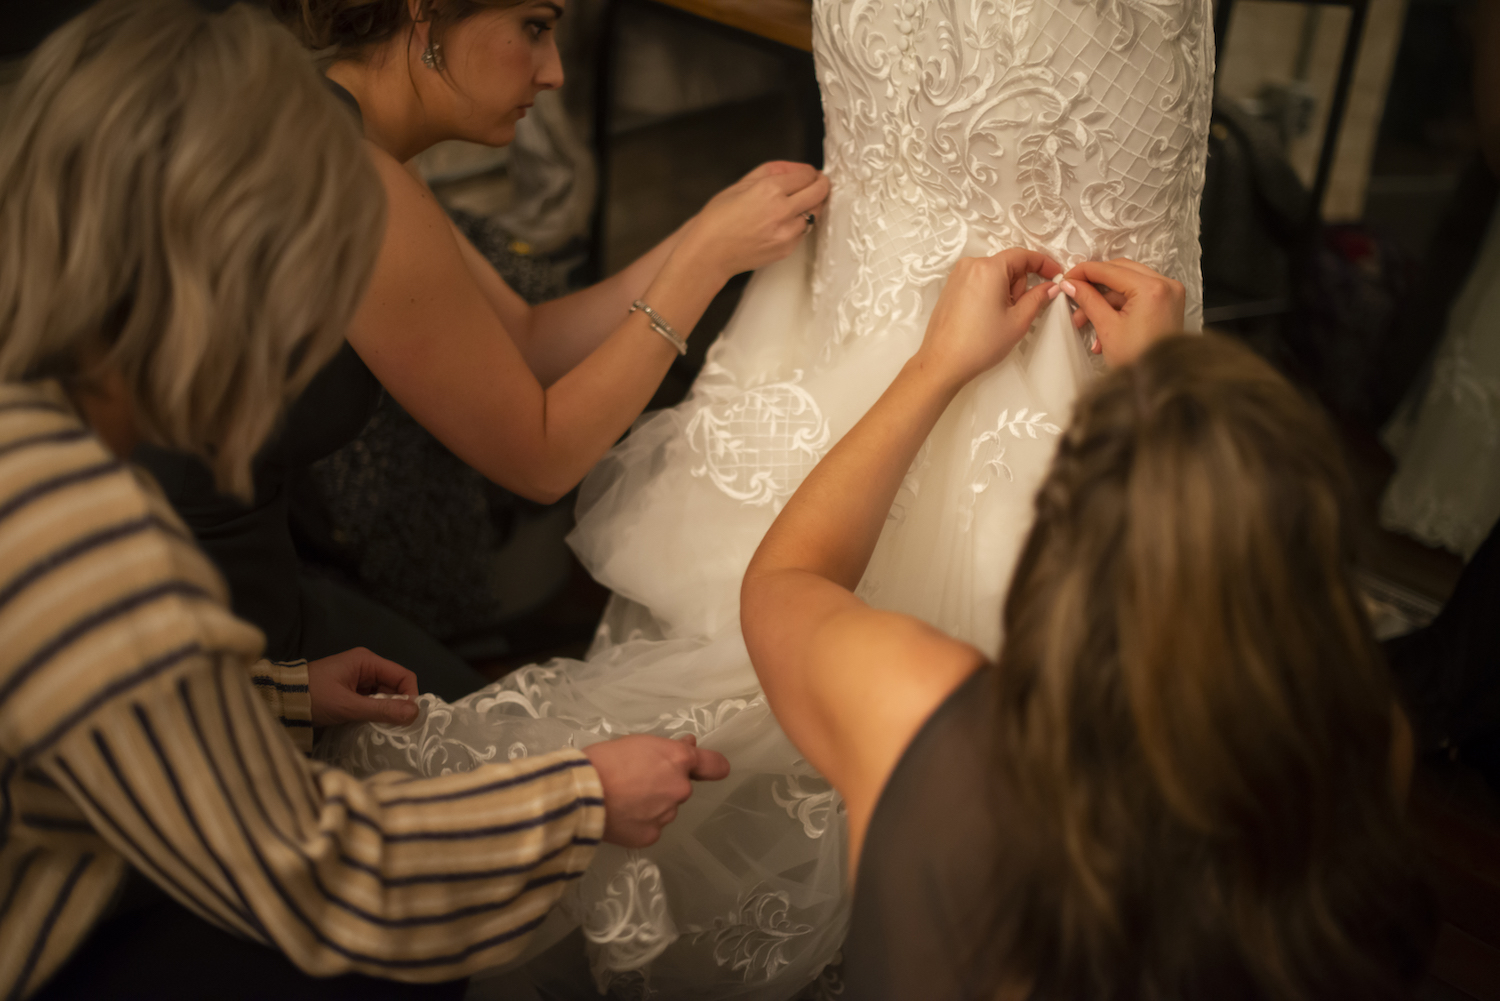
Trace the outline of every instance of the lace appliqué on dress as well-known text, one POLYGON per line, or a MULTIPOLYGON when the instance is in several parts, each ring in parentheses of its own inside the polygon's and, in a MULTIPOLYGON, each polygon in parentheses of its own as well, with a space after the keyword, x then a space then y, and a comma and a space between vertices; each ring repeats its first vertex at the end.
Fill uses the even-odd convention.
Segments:
POLYGON ((713 942, 712 956, 717 964, 742 973, 744 981, 772 979, 788 962, 786 952, 792 940, 812 932, 813 926, 794 922, 790 916, 791 904, 787 892, 767 890, 748 894, 733 912, 715 919, 706 926, 683 929, 695 943, 708 940, 713 942))
POLYGON ((706 477, 724 494, 750 507, 771 504, 777 512, 829 447, 831 436, 829 424, 814 398, 799 384, 802 374, 799 369, 790 380, 755 386, 703 406, 693 415, 684 432, 694 452, 703 455, 703 462, 689 470, 694 477, 706 477))
POLYGON ((787 775, 772 785, 771 794, 774 802, 786 811, 787 815, 801 823, 806 837, 817 840, 827 834, 835 819, 844 817, 844 803, 830 783, 820 776, 787 775))
MULTIPOLYGON (((598 989, 602 995, 620 973, 638 970, 655 958, 679 936, 669 910, 660 870, 653 862, 632 853, 607 884, 604 895, 586 912, 582 927, 584 936, 593 947, 589 950, 591 971, 598 989)), ((649 994, 649 983, 642 985, 649 994)))
POLYGON ((1055 436, 1062 430, 1056 425, 1042 420, 1047 416, 1045 412, 1027 413, 1027 408, 1022 407, 1012 419, 1007 408, 1001 412, 995 428, 980 435, 971 442, 970 459, 975 461, 986 445, 990 446, 990 455, 980 466, 981 477, 970 485, 974 494, 983 493, 998 476, 1003 475, 1010 481, 1014 481, 1014 475, 1009 466, 1004 463, 1005 447, 1001 445, 1006 430, 1015 438, 1021 438, 1023 431, 1028 438, 1037 439, 1038 431, 1055 436))

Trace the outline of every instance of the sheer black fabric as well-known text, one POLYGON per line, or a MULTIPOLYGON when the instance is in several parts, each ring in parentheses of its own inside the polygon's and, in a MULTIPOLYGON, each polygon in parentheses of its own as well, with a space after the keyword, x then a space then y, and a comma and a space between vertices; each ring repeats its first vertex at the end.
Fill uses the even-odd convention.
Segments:
POLYGON ((1036 857, 1035 844, 1016 820, 1017 810, 993 777, 991 740, 994 700, 993 669, 985 668, 966 681, 931 716, 904 753, 882 793, 867 832, 858 869, 850 931, 843 950, 846 1001, 987 999, 990 995, 983 935, 994 919, 996 903, 1005 901, 1008 874, 1024 872, 1036 857))

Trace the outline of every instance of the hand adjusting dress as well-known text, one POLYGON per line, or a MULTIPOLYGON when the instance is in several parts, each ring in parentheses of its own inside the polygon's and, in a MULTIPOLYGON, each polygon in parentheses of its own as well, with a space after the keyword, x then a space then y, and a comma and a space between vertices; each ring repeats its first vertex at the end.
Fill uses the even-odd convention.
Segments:
MULTIPOLYGON (((616 592, 588 659, 530 667, 453 705, 428 698, 413 729, 363 727, 337 735, 321 752, 361 772, 393 767, 430 775, 625 733, 696 734, 702 745, 724 751, 735 769, 728 781, 700 786, 656 847, 639 853, 604 847, 570 905, 585 932, 599 983, 636 980, 665 997, 788 998, 817 977, 843 940, 847 916, 843 823, 838 797, 786 740, 766 706, 738 629, 738 586, 746 564, 775 514, 813 466, 869 407, 920 343, 928 316, 955 260, 1020 245, 1045 251, 1064 264, 1126 255, 1181 280, 1189 290, 1189 326, 1200 317, 1198 228, 1213 62, 1208 0, 815 0, 814 49, 827 120, 826 162, 833 194, 811 245, 755 276, 687 402, 645 418, 585 481, 573 545, 593 574, 616 592)), ((911 466, 859 593, 874 605, 913 613, 995 655, 1003 594, 1031 517, 1031 500, 1079 386, 1094 371, 1060 296, 1008 360, 956 398, 911 466)))

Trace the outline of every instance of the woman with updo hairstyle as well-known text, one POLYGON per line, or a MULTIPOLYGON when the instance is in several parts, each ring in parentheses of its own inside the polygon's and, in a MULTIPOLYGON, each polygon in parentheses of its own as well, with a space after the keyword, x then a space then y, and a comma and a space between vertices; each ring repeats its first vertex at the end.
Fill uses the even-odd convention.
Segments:
POLYGON ((460 459, 501 487, 530 500, 552 503, 570 491, 640 415, 710 301, 730 277, 787 256, 810 229, 829 188, 821 172, 802 164, 768 163, 723 192, 651 252, 596 286, 535 307, 526 304, 452 223, 409 161, 424 149, 447 138, 505 146, 538 93, 562 85, 563 73, 553 34, 565 0, 271 0, 272 10, 326 61, 327 79, 362 121, 368 154, 383 184, 390 215, 370 287, 348 330, 347 347, 320 373, 257 462, 257 494, 248 505, 218 493, 202 465, 169 452, 149 451, 140 456, 231 583, 235 610, 267 631, 269 651, 284 657, 312 657, 359 644, 417 671, 423 688, 452 701, 485 684, 482 676, 412 623, 323 575, 303 572, 291 526, 290 496, 302 471, 356 437, 384 391, 460 459))
POLYGON ((812 471, 767 534, 743 580, 743 634, 770 704, 787 735, 840 793, 848 813, 853 919, 843 950, 844 999, 948 1001, 1390 1001, 1410 997, 1424 970, 1437 919, 1402 812, 1411 765, 1412 741, 1350 575, 1349 486, 1329 424, 1285 380, 1246 348, 1219 336, 1168 336, 1182 324, 1181 287, 1130 261, 1082 264, 1065 289, 1094 324, 1112 370, 1083 392, 1035 501, 1035 517, 1003 607, 1004 644, 997 662, 918 619, 870 607, 853 595, 912 457, 958 389, 1003 358, 1026 332, 1045 287, 1023 294, 1025 271, 1053 274, 1056 265, 1032 253, 960 261, 937 306, 922 346, 879 401, 812 471))
POLYGON ((0 119, 0 997, 19 998, 379 999, 461 997, 469 973, 516 959, 570 882, 583 874, 601 839, 635 848, 656 838, 694 777, 723 777, 724 759, 685 742, 637 735, 425 781, 391 773, 366 779, 306 759, 314 728, 361 720, 410 721, 413 703, 365 693, 416 694, 409 672, 358 649, 309 663, 262 660, 263 633, 229 613, 224 583, 153 483, 125 461, 143 442, 193 455, 225 495, 251 496, 257 456, 285 406, 337 352, 374 269, 386 215, 383 191, 355 121, 325 85, 304 48, 266 13, 241 2, 215 13, 187 0, 103 0, 54 31, 29 58, 0 119))

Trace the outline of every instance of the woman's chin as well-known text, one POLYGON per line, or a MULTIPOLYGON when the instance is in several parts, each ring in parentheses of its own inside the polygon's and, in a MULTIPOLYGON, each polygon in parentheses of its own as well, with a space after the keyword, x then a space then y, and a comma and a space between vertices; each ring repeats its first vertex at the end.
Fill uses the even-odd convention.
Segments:
POLYGON ((505 122, 491 127, 482 139, 475 140, 491 147, 500 147, 508 145, 516 139, 516 122, 505 122))
POLYGON ((503 123, 486 123, 482 125, 474 125, 448 133, 447 138, 489 147, 503 147, 513 142, 516 137, 516 127, 513 121, 503 123))

